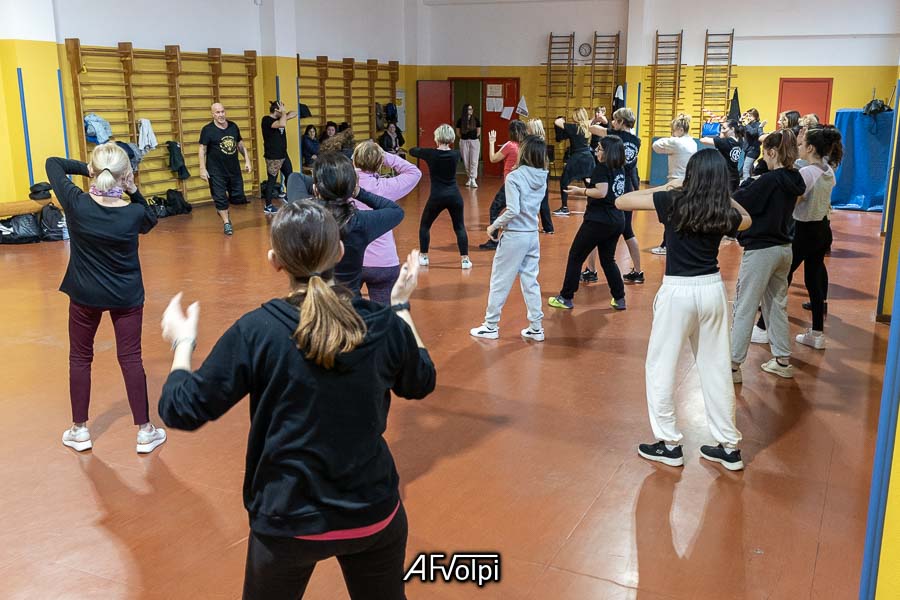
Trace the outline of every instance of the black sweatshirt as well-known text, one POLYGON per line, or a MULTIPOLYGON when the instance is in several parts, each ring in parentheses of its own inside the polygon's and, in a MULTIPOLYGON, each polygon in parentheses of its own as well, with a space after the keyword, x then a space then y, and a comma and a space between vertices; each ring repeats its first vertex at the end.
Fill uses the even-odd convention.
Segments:
POLYGON ((415 147, 409 150, 412 156, 423 160, 427 163, 431 181, 430 198, 445 198, 449 196, 461 196, 456 179, 457 166, 460 160, 460 153, 455 150, 441 150, 430 148, 415 147))
POLYGON ((745 250, 756 250, 781 245, 790 244, 792 240, 793 211, 798 197, 805 192, 806 187, 802 177, 796 169, 779 168, 773 171, 769 171, 750 183, 743 186, 731 195, 748 212, 753 221, 750 228, 737 234, 738 240, 745 250))
POLYGON ((569 123, 565 123, 563 129, 555 125, 555 136, 557 142, 561 142, 567 139, 570 140, 570 154, 579 151, 590 150, 589 142, 589 138, 582 134, 578 128, 577 124, 569 123))
POLYGON ((404 210, 396 203, 362 189, 360 189, 356 199, 374 210, 368 211, 355 211, 353 215, 341 230, 341 239, 344 245, 344 256, 335 268, 335 279, 348 288, 356 295, 360 294, 363 264, 366 247, 372 242, 398 225, 404 217, 404 210))
POLYGON ((69 179, 67 175, 89 176, 87 165, 79 161, 51 157, 46 160, 46 174, 65 213, 70 237, 70 254, 68 267, 60 288, 74 303, 95 308, 133 308, 144 304, 144 290, 138 252, 138 236, 151 230, 157 223, 157 216, 138 190, 129 195, 132 204, 119 207, 102 206, 69 179))
POLYGON ((399 503, 399 478, 384 434, 392 391, 402 398, 421 399, 433 391, 436 380, 435 368, 426 350, 418 348, 412 330, 388 307, 357 298, 352 305, 368 325, 364 343, 351 352, 338 355, 334 369, 327 370, 306 359, 292 337, 299 320, 298 308, 278 298, 241 317, 224 333, 196 373, 178 369, 168 375, 157 409, 166 426, 190 431, 217 419, 249 393, 250 430, 248 439, 243 494, 251 529, 259 534, 288 537, 366 526, 387 518, 399 503))

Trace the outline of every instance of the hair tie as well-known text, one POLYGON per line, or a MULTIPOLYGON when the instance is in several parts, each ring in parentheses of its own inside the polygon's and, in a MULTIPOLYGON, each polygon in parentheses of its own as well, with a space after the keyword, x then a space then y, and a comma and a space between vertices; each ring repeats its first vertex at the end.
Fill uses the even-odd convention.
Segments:
POLYGON ((310 272, 309 279, 310 279, 314 277, 322 277, 322 273, 318 272, 312 272, 311 274, 310 272))

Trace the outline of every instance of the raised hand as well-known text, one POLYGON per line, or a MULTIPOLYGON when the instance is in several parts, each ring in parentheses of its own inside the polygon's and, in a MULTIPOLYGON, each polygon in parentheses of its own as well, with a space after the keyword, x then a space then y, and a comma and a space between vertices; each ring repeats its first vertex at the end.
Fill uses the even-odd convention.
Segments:
POLYGON ((419 264, 418 260, 419 250, 412 250, 408 256, 405 263, 402 265, 400 274, 391 291, 391 304, 401 304, 407 302, 417 285, 417 281, 419 270, 419 264))

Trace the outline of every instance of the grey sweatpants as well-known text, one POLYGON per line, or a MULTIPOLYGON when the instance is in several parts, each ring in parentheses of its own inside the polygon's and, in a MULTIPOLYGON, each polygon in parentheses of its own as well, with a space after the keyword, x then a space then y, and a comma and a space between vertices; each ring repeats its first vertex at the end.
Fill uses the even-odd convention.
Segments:
POLYGON ((792 259, 792 249, 790 244, 761 249, 744 251, 740 267, 734 306, 734 316, 732 328, 732 363, 741 364, 746 360, 753 327, 756 321, 757 308, 762 304, 762 312, 767 328, 772 354, 776 357, 787 357, 791 356, 790 333, 787 315, 788 276, 792 259))
POLYGON ((537 231, 529 232, 506 231, 501 237, 494 257, 491 274, 489 298, 484 323, 497 328, 499 323, 502 309, 507 299, 516 275, 519 275, 521 288, 527 311, 527 317, 533 329, 541 331, 543 318, 541 293, 538 281, 540 252, 539 235, 537 231))

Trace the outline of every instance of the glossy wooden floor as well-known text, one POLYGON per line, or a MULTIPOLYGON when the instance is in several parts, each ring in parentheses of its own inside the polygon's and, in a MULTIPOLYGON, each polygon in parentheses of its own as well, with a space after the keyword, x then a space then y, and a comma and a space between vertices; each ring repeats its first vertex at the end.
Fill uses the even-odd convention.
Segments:
MULTIPOLYGON (((745 472, 731 474, 698 458, 698 445, 709 442, 695 367, 686 349, 680 369, 679 415, 685 430, 686 467, 676 470, 639 459, 635 444, 651 440, 644 395, 644 360, 651 320, 651 303, 662 275, 665 259, 643 253, 647 284, 628 288, 628 311, 613 313, 605 283, 582 288, 571 313, 546 309, 546 343, 529 345, 518 337, 526 322, 518 285, 510 294, 498 341, 473 340, 467 330, 483 320, 492 254, 478 251, 497 179, 464 193, 474 269, 462 273, 446 214, 434 226, 430 268, 421 274, 412 314, 438 366, 438 390, 424 402, 394 402, 387 435, 399 468, 410 525, 408 561, 418 552, 500 551, 503 581, 479 589, 471 584, 411 584, 409 598, 446 599, 494 598, 548 600, 629 599, 654 600, 856 598, 887 329, 873 320, 881 247, 878 214, 835 212, 827 351, 796 346, 796 380, 780 380, 755 368, 767 359, 767 347, 753 346, 738 397, 737 423, 744 434, 745 472)), ((33 599, 234 599, 240 596, 248 528, 240 492, 248 422, 246 403, 196 433, 170 432, 169 441, 151 456, 135 455, 135 435, 116 358, 111 324, 105 320, 97 337, 92 410, 93 451, 80 456, 61 445, 60 436, 68 425, 66 299, 57 289, 67 262, 67 243, 0 248, 2 395, 0 598, 33 599)), ((236 236, 227 239, 211 206, 161 222, 140 246, 147 290, 144 351, 154 418, 155 400, 170 366, 170 352, 159 336, 158 321, 166 301, 179 290, 203 306, 197 358, 203 358, 220 333, 242 313, 283 292, 285 283, 266 267, 267 225, 257 203, 233 209, 236 236)), ((541 282, 544 298, 559 291, 568 245, 581 218, 557 219, 557 235, 543 237, 541 282)), ((403 203, 408 215, 396 233, 403 252, 417 245, 418 216, 427 193, 427 181, 403 203)), ((335 561, 317 568, 306 598, 347 598, 335 561)), ((808 326, 802 282, 795 282, 789 299, 792 332, 808 326)), ((661 228, 648 212, 636 218, 636 231, 645 250, 659 242, 661 228)), ((731 295, 741 251, 731 244, 720 255, 731 295)), ((628 265, 624 246, 620 246, 621 265, 628 265)))

